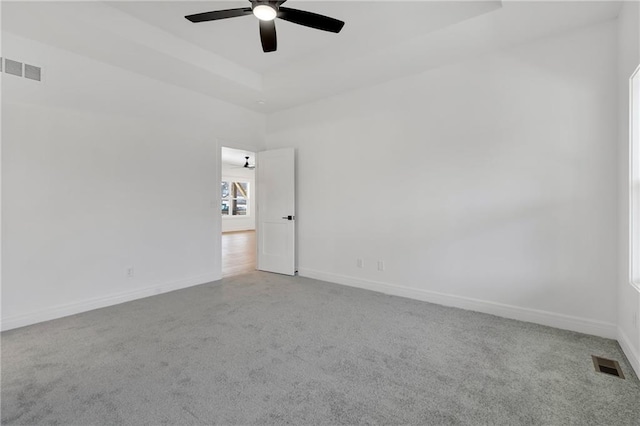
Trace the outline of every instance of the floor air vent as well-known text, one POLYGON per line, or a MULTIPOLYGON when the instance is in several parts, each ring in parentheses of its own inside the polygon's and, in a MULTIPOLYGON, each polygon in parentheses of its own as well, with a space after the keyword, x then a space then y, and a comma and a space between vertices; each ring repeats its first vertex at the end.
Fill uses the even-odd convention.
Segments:
POLYGON ((594 365, 596 371, 607 374, 612 375, 624 379, 624 376, 618 362, 617 361, 595 356, 592 356, 593 361, 594 365))

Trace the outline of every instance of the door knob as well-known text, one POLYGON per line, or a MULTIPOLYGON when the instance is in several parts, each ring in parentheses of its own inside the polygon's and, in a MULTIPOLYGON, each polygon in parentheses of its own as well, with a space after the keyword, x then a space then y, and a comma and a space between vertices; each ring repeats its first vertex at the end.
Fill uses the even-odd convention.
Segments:
POLYGON ((285 216, 281 218, 284 219, 285 219, 290 221, 295 219, 295 216, 289 215, 290 216, 285 216))

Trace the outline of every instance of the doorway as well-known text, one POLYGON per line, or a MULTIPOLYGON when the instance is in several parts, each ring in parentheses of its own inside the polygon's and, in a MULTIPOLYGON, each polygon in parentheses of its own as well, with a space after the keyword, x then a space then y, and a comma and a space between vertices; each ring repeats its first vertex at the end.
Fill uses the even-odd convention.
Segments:
POLYGON ((222 217, 221 256, 222 277, 227 277, 252 272, 256 269, 256 216, 255 187, 255 153, 250 151, 221 147, 221 208, 220 213, 222 217))

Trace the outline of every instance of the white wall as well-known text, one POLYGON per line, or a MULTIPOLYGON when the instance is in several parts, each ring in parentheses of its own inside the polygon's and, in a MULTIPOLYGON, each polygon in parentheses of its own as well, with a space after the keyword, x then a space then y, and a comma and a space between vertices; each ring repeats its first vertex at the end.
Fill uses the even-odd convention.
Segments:
POLYGON ((234 181, 249 182, 248 216, 222 216, 222 232, 244 231, 249 230, 255 230, 256 207, 254 194, 255 190, 255 171, 251 169, 247 169, 233 165, 222 163, 222 181, 234 181))
POLYGON ((298 182, 299 274, 615 338, 616 334, 617 224, 617 152, 613 148, 617 132, 616 59, 616 22, 608 22, 500 52, 268 116, 267 149, 294 146, 298 154, 298 182), (377 271, 377 260, 383 260, 385 271, 377 271), (356 258, 364 258, 364 268, 356 267, 356 258))
POLYGON ((217 137, 259 150, 262 145, 265 121, 262 115, 93 60, 3 32, 3 56, 43 67, 43 79, 40 83, 2 73, 2 206, 2 328, 6 329, 177 288, 203 283, 220 278, 219 157, 217 137), (133 278, 126 277, 129 267, 135 268, 133 278))
POLYGON ((620 208, 619 225, 619 264, 618 339, 628 358, 634 366, 636 371, 640 376, 640 295, 629 283, 629 147, 629 79, 634 70, 640 65, 640 2, 624 2, 619 17, 619 41, 618 58, 619 80, 619 179, 619 204, 620 208))
MULTIPOLYGON (((640 334, 632 322, 640 307, 640 297, 626 284, 627 259, 626 196, 627 187, 626 79, 638 61, 638 3, 625 2, 618 31, 613 23, 603 24, 290 110, 269 116, 268 148, 296 146, 299 164, 299 260, 301 274, 612 337, 617 333, 628 355, 640 353, 640 334), (616 107, 621 108, 619 150, 610 150, 616 131, 616 107), (617 41, 619 37, 619 74, 615 68, 617 41), (365 259, 364 269, 356 268, 356 258, 365 259), (385 261, 385 271, 377 271, 377 260, 385 261), (611 283, 619 283, 618 298, 611 283), (616 78, 620 104, 616 105, 616 78)), ((3 33, 3 56, 42 66, 44 81, 39 83, 2 74, 2 203, 2 329, 9 328, 219 278, 220 251, 211 235, 220 234, 218 137, 227 145, 258 150, 263 148, 265 117, 241 108, 29 40, 3 33), (135 267, 133 279, 125 276, 128 267, 135 267)))

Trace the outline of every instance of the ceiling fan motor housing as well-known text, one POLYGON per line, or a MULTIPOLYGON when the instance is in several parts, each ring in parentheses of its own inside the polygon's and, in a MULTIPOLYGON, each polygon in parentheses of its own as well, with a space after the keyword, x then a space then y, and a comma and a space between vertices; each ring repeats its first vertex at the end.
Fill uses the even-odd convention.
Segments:
POLYGON ((254 9, 258 6, 264 5, 265 6, 271 7, 273 9, 277 11, 279 10, 279 3, 283 3, 281 2, 269 0, 250 0, 252 9, 254 9))

